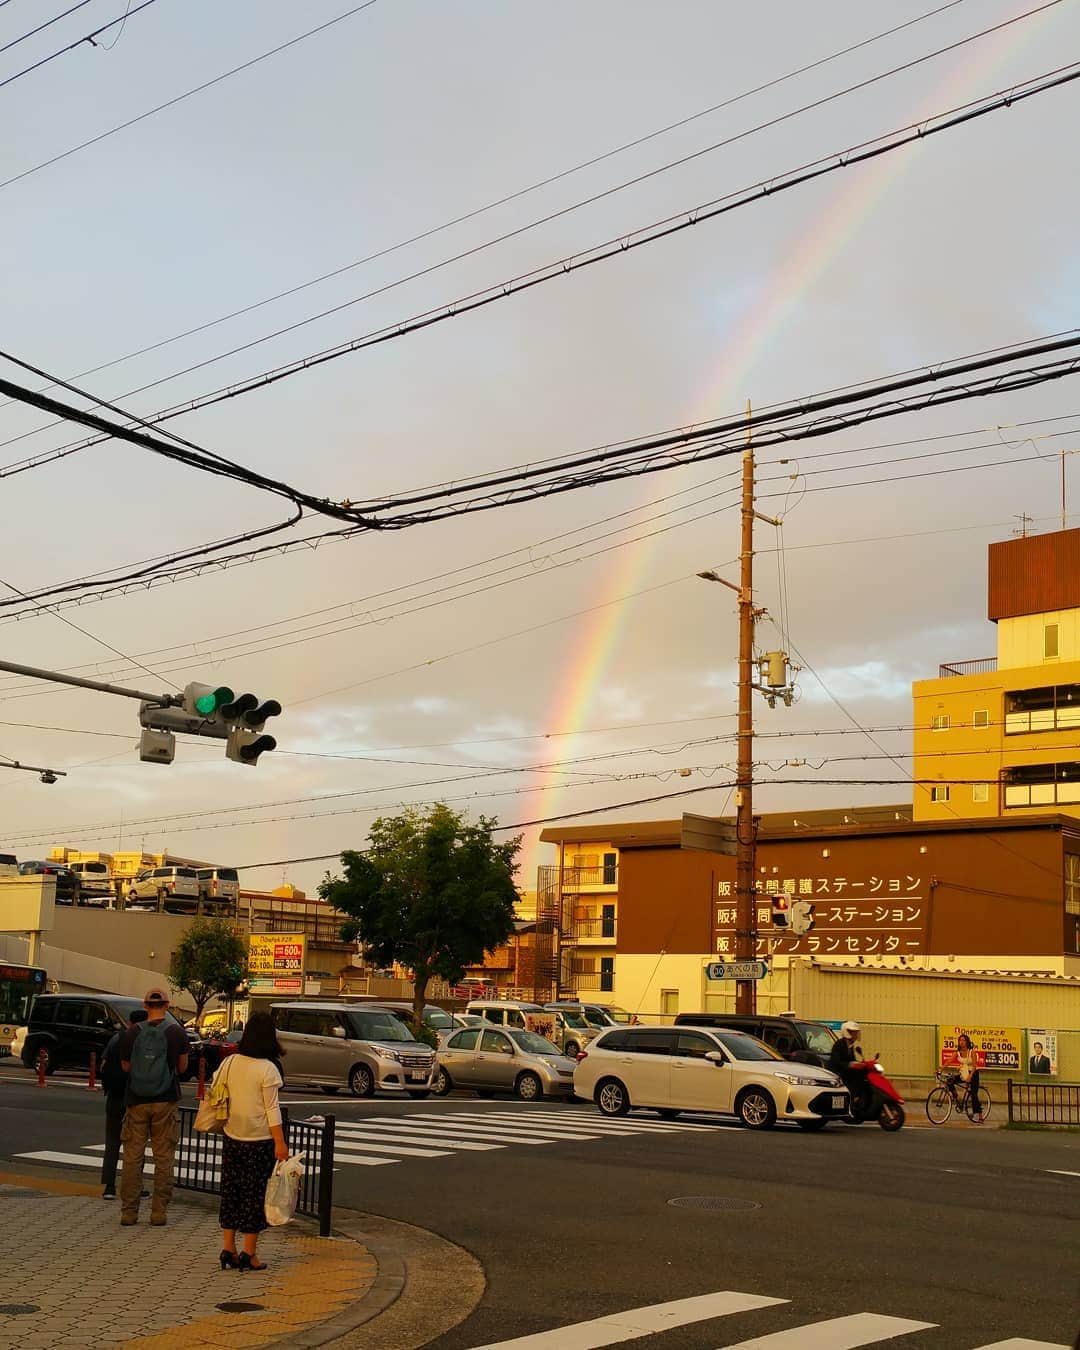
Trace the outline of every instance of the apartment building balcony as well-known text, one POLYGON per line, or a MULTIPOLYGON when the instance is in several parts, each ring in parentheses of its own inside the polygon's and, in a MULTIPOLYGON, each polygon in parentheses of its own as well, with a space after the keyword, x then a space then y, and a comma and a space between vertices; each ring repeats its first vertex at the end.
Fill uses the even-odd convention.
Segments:
POLYGON ((564 867, 562 873, 562 889, 564 893, 612 892, 618 890, 618 871, 617 864, 591 867, 564 867))
POLYGON ((996 672, 998 664, 997 656, 959 662, 943 663, 939 665, 939 678, 944 678, 996 672))

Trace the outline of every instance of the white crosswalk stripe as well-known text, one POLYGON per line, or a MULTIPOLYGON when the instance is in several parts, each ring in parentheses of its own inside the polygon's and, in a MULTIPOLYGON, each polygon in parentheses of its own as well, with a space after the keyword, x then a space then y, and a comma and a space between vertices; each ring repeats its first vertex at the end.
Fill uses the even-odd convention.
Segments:
MULTIPOLYGON (((751 1314, 766 1308, 791 1310, 793 1322, 798 1319, 797 1305, 786 1299, 728 1291, 723 1291, 643 1307, 480 1346, 473 1350, 592 1350, 660 1335, 680 1328, 740 1314, 751 1314)), ((723 1342, 723 1350, 849 1350, 891 1342, 900 1337, 914 1337, 904 1345, 916 1350, 919 1333, 938 1329, 939 1324, 869 1312, 860 1313, 793 1325, 748 1339, 723 1342)), ((1067 1346, 1020 1337, 971 1348, 971 1350, 1070 1350, 1067 1346)), ((967 1344, 961 1339, 955 1340, 959 1348, 967 1344)))

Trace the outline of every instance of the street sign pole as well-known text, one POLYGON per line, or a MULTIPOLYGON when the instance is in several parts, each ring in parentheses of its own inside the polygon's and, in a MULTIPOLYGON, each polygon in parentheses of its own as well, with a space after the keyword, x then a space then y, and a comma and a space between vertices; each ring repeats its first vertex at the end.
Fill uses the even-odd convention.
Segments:
MULTIPOLYGON (((738 696, 738 722, 736 791, 736 913, 735 952, 737 962, 752 960, 756 954, 755 865, 756 861, 756 825, 753 814, 752 788, 753 770, 753 719, 752 715, 754 618, 753 591, 754 456, 751 441, 751 410, 748 402, 746 447, 742 457, 741 544, 740 557, 738 696)), ((736 986, 736 1012, 753 1014, 756 1010, 756 984, 751 980, 739 980, 736 986)))

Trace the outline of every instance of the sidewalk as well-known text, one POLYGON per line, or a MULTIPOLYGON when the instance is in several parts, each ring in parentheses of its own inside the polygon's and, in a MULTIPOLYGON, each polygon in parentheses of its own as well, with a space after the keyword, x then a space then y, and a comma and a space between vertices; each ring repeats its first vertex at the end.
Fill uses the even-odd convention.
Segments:
MULTIPOLYGON (((4 1289, 0 1295, 0 1350, 96 1350, 107 1347, 141 1350, 277 1347, 281 1350, 380 1343, 373 1323, 394 1304, 408 1304, 408 1264, 387 1244, 385 1270, 362 1238, 341 1234, 322 1240, 299 1222, 263 1233, 258 1254, 270 1266, 265 1273, 219 1270, 220 1245, 216 1201, 177 1191, 164 1228, 151 1228, 146 1204, 137 1227, 121 1228, 117 1204, 101 1200, 99 1187, 50 1175, 0 1173, 0 1230, 8 1235, 4 1289)), ((387 1222, 372 1220, 376 1233, 387 1222)), ((416 1322, 421 1311, 413 1306, 411 1320, 416 1322)), ((435 1325, 431 1337, 447 1328, 435 1325)))

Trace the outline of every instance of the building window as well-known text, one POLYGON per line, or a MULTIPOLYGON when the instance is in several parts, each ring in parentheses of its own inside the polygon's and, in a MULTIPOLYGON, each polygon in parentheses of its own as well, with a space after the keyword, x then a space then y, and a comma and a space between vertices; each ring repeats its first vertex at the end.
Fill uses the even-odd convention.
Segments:
POLYGON ((1059 657, 1059 627, 1057 623, 1044 625, 1044 659, 1053 659, 1059 657))
POLYGON ((989 785, 985 783, 977 783, 972 785, 972 801, 976 804, 985 804, 989 802, 989 785))
POLYGON ((612 904, 602 906, 601 916, 601 936, 605 938, 615 938, 615 906, 612 904))
POLYGON ((949 714, 939 714, 932 717, 931 731, 946 731, 950 729, 951 721, 949 714))
POLYGON ((944 784, 931 786, 930 798, 932 802, 947 803, 950 799, 950 785, 944 784))
POLYGON ((667 1016, 675 1016, 679 1010, 679 990, 665 989, 660 990, 660 1010, 662 1015, 667 1016))
POLYGON ((1080 804, 1080 762, 1019 766, 1005 770, 1002 775, 1003 801, 1005 808, 1009 808, 1080 804))
POLYGON ((989 727, 989 710, 984 709, 974 711, 972 724, 974 729, 984 729, 989 727))
POLYGON ((1065 853, 1064 903, 1065 916, 1064 951, 1070 954, 1080 954, 1080 855, 1065 853))
POLYGON ((1008 692, 1005 696, 1005 735, 1025 734, 1066 729, 1080 729, 1080 685, 1070 684, 1008 692))
POLYGON ((617 855, 613 852, 603 854, 603 884, 608 885, 613 885, 616 883, 617 855))
POLYGON ((600 990, 603 992, 612 992, 614 985, 614 957, 603 957, 600 961, 600 990))

